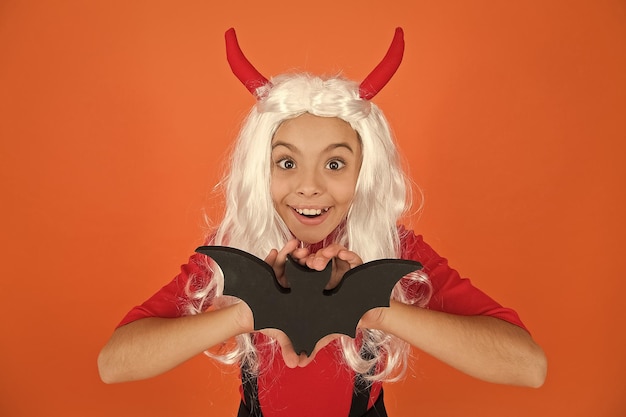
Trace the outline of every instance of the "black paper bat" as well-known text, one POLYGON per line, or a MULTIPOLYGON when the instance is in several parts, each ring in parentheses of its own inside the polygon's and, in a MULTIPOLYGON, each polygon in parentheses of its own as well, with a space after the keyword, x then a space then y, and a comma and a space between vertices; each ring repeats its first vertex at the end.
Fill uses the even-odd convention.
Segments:
POLYGON ((339 285, 331 290, 323 289, 331 278, 332 265, 330 261, 324 271, 316 271, 300 265, 289 257, 284 271, 291 288, 284 288, 278 283, 274 271, 267 263, 253 255, 235 248, 220 246, 201 246, 195 251, 207 255, 219 265, 224 275, 224 294, 237 297, 246 302, 253 312, 255 330, 274 328, 282 330, 290 339, 296 352, 310 354, 318 340, 329 334, 339 333, 355 337, 357 324, 364 313, 375 307, 388 307, 390 302, 390 293, 396 283, 405 275, 422 268, 421 264, 415 261, 392 259, 377 260, 360 265, 345 273, 339 285))

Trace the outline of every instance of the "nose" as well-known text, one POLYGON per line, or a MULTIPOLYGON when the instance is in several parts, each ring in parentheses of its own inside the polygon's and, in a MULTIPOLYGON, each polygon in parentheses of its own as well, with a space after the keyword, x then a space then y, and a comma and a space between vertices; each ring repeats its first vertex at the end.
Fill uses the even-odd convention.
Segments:
POLYGON ((296 189, 297 194, 306 197, 311 197, 316 196, 322 193, 323 189, 323 184, 321 176, 314 170, 301 170, 298 177, 298 181, 296 189))

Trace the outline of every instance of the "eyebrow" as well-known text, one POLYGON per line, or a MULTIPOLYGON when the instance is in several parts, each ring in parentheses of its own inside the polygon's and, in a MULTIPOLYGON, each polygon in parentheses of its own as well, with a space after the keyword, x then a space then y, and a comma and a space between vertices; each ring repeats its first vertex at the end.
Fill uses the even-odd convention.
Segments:
MULTIPOLYGON (((350 145, 346 142, 341 142, 339 143, 334 143, 328 146, 323 152, 327 152, 339 148, 343 148, 347 149, 350 153, 354 154, 354 151, 350 145)), ((280 141, 276 141, 272 146, 272 150, 279 146, 283 146, 287 148, 293 152, 299 152, 299 149, 295 146, 289 143, 284 142, 280 141)))

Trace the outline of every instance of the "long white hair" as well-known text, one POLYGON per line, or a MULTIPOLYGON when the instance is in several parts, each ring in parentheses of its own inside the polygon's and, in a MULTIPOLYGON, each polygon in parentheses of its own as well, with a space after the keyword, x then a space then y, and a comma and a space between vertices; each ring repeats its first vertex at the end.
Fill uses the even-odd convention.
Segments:
MULTIPOLYGON (((362 145, 362 162, 356 186, 354 199, 345 222, 334 240, 360 256, 364 262, 385 258, 399 258, 401 250, 397 222, 409 205, 409 187, 387 121, 375 103, 360 98, 358 83, 336 76, 327 78, 299 73, 277 76, 255 93, 259 99, 247 116, 237 139, 230 161, 230 169, 223 181, 225 189, 225 216, 207 244, 236 247, 264 259, 271 249, 281 249, 292 235, 274 208, 270 192, 271 169, 270 158, 272 137, 282 122, 305 113, 323 117, 337 117, 347 122, 357 133, 362 145)), ((406 367, 409 348, 407 343, 395 337, 376 330, 362 330, 362 346, 356 346, 355 341, 345 335, 341 340, 343 356, 347 365, 371 381, 398 379, 402 375, 406 367)), ((213 277, 199 289, 189 290, 192 302, 188 307, 188 313, 196 315, 212 305, 218 308, 222 302, 223 277, 218 268, 213 268, 213 277)), ((259 371, 256 351, 250 335, 239 335, 234 349, 224 354, 211 355, 227 363, 239 362, 253 373, 259 371)), ((430 296, 430 284, 425 274, 413 273, 408 277, 423 284, 423 290, 413 299, 408 299, 402 285, 397 285, 392 294, 393 298, 405 303, 425 306, 430 296)))

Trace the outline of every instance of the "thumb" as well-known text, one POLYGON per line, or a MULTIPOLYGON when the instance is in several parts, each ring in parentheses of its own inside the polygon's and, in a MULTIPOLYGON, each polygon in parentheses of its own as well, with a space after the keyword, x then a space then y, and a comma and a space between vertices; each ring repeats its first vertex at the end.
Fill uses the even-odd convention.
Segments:
POLYGON ((273 265, 274 264, 276 260, 278 255, 278 251, 276 249, 272 249, 265 259, 265 262, 269 264, 269 265, 273 265))
POLYGON ((294 349, 291 341, 286 334, 282 331, 278 329, 265 329, 260 331, 275 340, 275 342, 279 345, 283 359, 285 363, 288 368, 294 368, 298 366, 299 358, 294 349))

